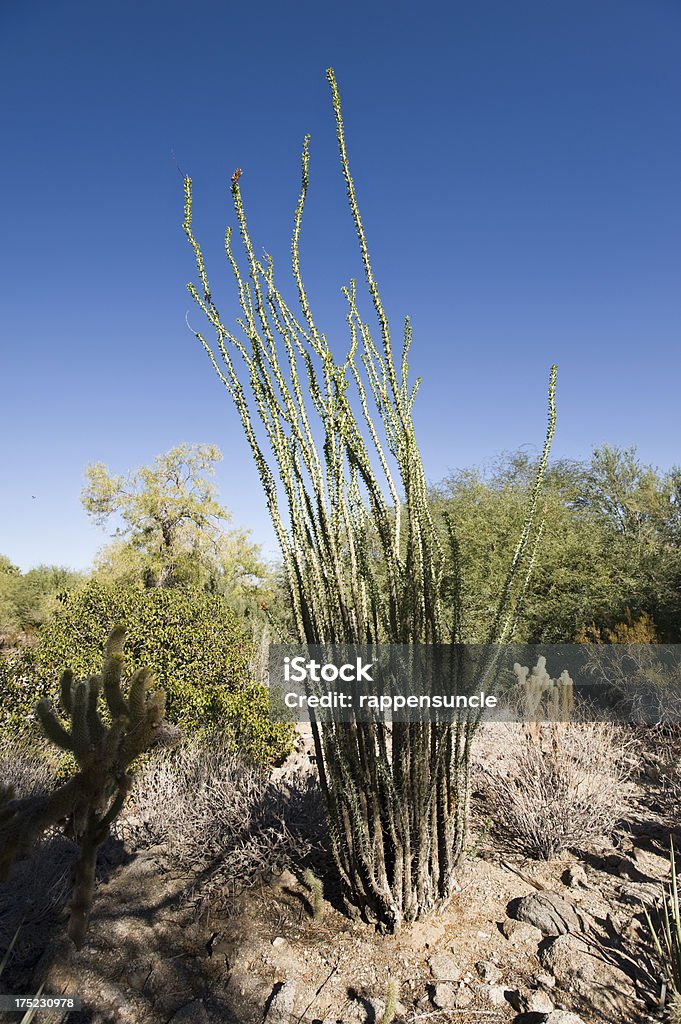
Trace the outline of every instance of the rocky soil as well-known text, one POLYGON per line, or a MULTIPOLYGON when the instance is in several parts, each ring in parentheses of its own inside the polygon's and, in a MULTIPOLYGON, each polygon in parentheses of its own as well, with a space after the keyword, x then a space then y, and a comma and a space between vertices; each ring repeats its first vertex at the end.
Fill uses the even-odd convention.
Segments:
MULTIPOLYGON (((658 1008, 659 982, 645 934, 643 905, 653 906, 668 875, 669 822, 657 783, 642 776, 632 792, 628 814, 613 837, 605 837, 545 863, 498 853, 482 840, 461 866, 458 890, 443 913, 389 936, 377 935, 368 925, 348 919, 339 909, 330 871, 315 863, 326 889, 322 913, 315 919, 301 864, 293 863, 243 886, 177 872, 162 848, 134 850, 117 843, 98 887, 87 944, 77 953, 63 936, 64 917, 41 922, 42 951, 34 963, 19 941, 1 980, 6 991, 65 993, 80 995, 84 1009, 67 1017, 71 1024, 215 1024, 232 1021, 241 1024, 380 1024, 390 980, 398 983, 396 1021, 540 1024, 609 1024, 664 1020, 658 1008)), ((310 766, 310 750, 304 746, 277 775, 282 784, 310 766)), ((56 1024, 59 1015, 40 1013, 40 1024, 56 1024)))

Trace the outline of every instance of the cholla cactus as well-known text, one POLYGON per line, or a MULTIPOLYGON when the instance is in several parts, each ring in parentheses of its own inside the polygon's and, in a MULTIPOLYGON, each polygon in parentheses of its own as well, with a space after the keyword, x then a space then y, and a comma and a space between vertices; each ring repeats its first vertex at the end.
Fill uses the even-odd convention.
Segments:
POLYGON ((551 723, 555 743, 560 724, 571 720, 574 710, 573 682, 567 670, 563 670, 557 679, 552 679, 546 667, 546 659, 543 655, 538 657, 536 666, 531 670, 526 666, 514 663, 514 673, 523 689, 524 707, 528 733, 534 739, 539 739, 541 732, 541 722, 547 720, 551 723))
POLYGON ((126 698, 121 687, 123 660, 124 629, 118 627, 108 636, 102 674, 77 683, 68 669, 61 677, 61 706, 68 720, 65 725, 46 700, 38 702, 37 713, 45 735, 61 749, 72 752, 78 765, 79 772, 51 794, 15 800, 7 789, 0 787, 0 877, 5 877, 14 861, 26 853, 45 831, 54 825, 63 824, 80 846, 71 907, 69 934, 78 947, 83 943, 94 889, 97 851, 108 835, 110 826, 121 810, 133 783, 128 768, 139 755, 171 734, 164 726, 165 695, 162 690, 152 690, 153 677, 147 669, 138 669, 129 681, 126 698), (105 724, 98 706, 103 690, 111 721, 105 724))
POLYGON ((394 1019, 396 1012, 399 993, 399 983, 395 978, 388 981, 386 992, 384 1010, 379 1020, 379 1024, 391 1024, 394 1019))
POLYGON ((318 919, 322 916, 323 908, 323 886, 322 882, 314 873, 311 869, 307 869, 304 874, 303 879, 309 890, 311 895, 311 902, 314 919, 318 919))

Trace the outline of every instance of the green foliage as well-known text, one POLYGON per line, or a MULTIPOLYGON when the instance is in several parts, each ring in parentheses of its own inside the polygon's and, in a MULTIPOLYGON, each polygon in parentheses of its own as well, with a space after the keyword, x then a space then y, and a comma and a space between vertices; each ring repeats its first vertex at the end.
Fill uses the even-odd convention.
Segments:
POLYGON ((17 578, 21 575, 19 568, 13 564, 8 557, 0 554, 0 631, 6 633, 17 628, 16 605, 15 595, 17 578))
POLYGON ((265 765, 281 761, 293 750, 294 734, 293 726, 287 722, 270 720, 270 695, 267 687, 258 682, 245 682, 236 689, 221 688, 215 695, 212 711, 213 721, 227 728, 233 736, 236 747, 247 754, 250 759, 258 764, 265 765))
MULTIPOLYGON (((607 447, 595 450, 589 462, 556 462, 547 471, 543 494, 545 527, 538 547, 533 583, 517 618, 515 637, 517 641, 558 643, 586 639, 585 630, 614 630, 619 623, 641 622, 645 613, 650 621, 645 643, 655 636, 672 641, 678 637, 681 624, 681 532, 678 528, 679 508, 674 498, 674 473, 662 475, 636 461, 635 453, 607 447)), ((474 642, 484 640, 498 589, 512 560, 515 540, 523 512, 526 489, 536 470, 537 462, 522 452, 506 456, 488 473, 468 469, 451 476, 430 493, 435 515, 447 514, 457 523, 464 639, 474 642)), ((629 635, 643 638, 642 628, 629 635)))
POLYGON ((609 626, 604 624, 598 627, 594 622, 589 626, 581 627, 576 636, 576 642, 581 643, 632 644, 656 644, 660 642, 655 625, 647 612, 643 612, 635 619, 627 607, 624 619, 609 626))
POLYGON ((681 907, 676 870, 676 864, 673 843, 670 842, 670 859, 671 879, 669 890, 664 892, 663 897, 659 925, 655 926, 647 909, 644 910, 650 934, 658 956, 663 968, 665 978, 672 991, 672 1021, 681 1021, 681 907))
POLYGON ((215 445, 181 445, 156 458, 154 464, 123 476, 113 476, 101 462, 88 467, 82 499, 85 508, 101 526, 116 515, 121 523, 114 540, 99 554, 95 569, 97 577, 106 581, 146 587, 190 587, 221 595, 237 613, 263 619, 277 603, 277 588, 273 572, 263 560, 258 546, 251 541, 247 529, 224 528, 231 515, 216 501, 216 490, 211 478, 222 455, 215 445))
POLYGON ((85 508, 101 525, 118 512, 124 523, 122 530, 143 546, 171 547, 184 526, 192 525, 200 530, 210 529, 214 521, 226 518, 226 511, 215 501, 215 487, 207 477, 214 473, 214 466, 222 457, 218 447, 211 445, 180 445, 155 459, 154 465, 123 476, 113 476, 101 462, 86 468, 86 485, 81 496, 85 508))
POLYGON ((34 633, 50 616, 56 605, 58 596, 76 587, 83 579, 82 574, 70 570, 64 567, 42 565, 23 573, 5 556, 0 556, 0 634, 10 640, 14 634, 22 632, 34 633))
POLYGON ((56 670, 68 660, 77 676, 86 677, 97 668, 108 633, 119 622, 127 628, 125 663, 128 672, 148 664, 167 694, 167 718, 190 732, 227 722, 239 735, 247 751, 260 760, 268 761, 281 757, 291 746, 291 728, 268 721, 268 690, 250 682, 249 665, 254 646, 236 616, 220 597, 185 588, 134 588, 93 580, 64 599, 52 620, 43 627, 33 648, 6 670, 3 698, 5 726, 21 726, 30 718, 36 697, 53 696, 56 670))
POLYGON ((69 832, 80 845, 80 857, 76 866, 68 933, 78 948, 82 944, 87 926, 94 888, 97 852, 109 834, 110 826, 120 812, 133 783, 128 769, 137 758, 170 734, 164 725, 165 693, 156 687, 151 671, 139 667, 128 681, 127 697, 122 689, 124 629, 118 627, 111 631, 107 641, 101 674, 76 682, 71 669, 64 670, 60 682, 60 704, 66 720, 60 718, 47 700, 40 700, 36 710, 44 735, 61 750, 72 752, 77 764, 77 774, 51 792, 15 799, 11 787, 0 787, 0 878, 5 878, 14 861, 25 855, 45 831, 66 820, 69 832), (103 692, 109 715, 103 718, 99 705, 103 692))

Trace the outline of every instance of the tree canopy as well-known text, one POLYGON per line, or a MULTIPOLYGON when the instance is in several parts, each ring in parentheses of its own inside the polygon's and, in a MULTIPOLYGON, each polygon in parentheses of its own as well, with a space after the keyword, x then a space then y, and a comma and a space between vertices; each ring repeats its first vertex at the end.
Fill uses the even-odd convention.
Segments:
POLYGON ((184 444, 156 457, 153 464, 123 475, 112 475, 102 462, 86 467, 86 484, 82 493, 83 507, 102 526, 117 514, 121 523, 114 535, 125 543, 118 550, 137 555, 151 585, 170 586, 177 580, 188 557, 205 554, 217 542, 219 522, 228 522, 229 514, 216 500, 216 488, 210 479, 223 455, 215 445, 184 444))
POLYGON ((215 445, 182 444, 157 457, 152 465, 121 475, 113 475, 103 463, 87 466, 82 499, 86 511, 102 526, 117 516, 118 524, 113 540, 97 557, 95 568, 98 578, 149 588, 187 586, 221 595, 240 614, 269 608, 276 603, 273 573, 261 556, 259 546, 250 540, 248 530, 228 527, 231 515, 218 501, 212 475, 223 454, 215 445))
MULTIPOLYGON (((681 634, 681 512, 678 469, 662 473, 641 461, 635 450, 606 446, 595 448, 589 461, 555 461, 548 470, 544 487, 545 526, 537 551, 532 583, 516 627, 518 641, 568 643, 595 634, 617 636, 617 626, 631 626, 644 615, 651 621, 644 632, 648 639, 675 641, 681 634)), ((495 592, 512 559, 514 537, 522 517, 527 483, 535 471, 535 461, 524 451, 504 455, 487 473, 475 469, 456 472, 431 491, 434 509, 448 512, 456 528, 459 543, 466 614, 465 639, 474 642, 483 639, 495 592)))

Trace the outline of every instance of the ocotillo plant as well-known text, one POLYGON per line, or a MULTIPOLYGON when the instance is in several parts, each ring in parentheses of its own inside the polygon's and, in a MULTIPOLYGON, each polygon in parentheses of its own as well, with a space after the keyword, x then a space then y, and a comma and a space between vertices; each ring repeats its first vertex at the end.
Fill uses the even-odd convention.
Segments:
POLYGON ((79 767, 78 773, 50 794, 16 799, 7 787, 0 787, 0 878, 5 877, 14 861, 26 853, 47 829, 62 823, 80 846, 80 858, 77 862, 68 933, 78 947, 83 943, 94 890, 97 851, 109 834, 110 826, 120 812, 132 785, 129 767, 139 755, 169 736, 172 730, 164 728, 165 693, 158 689, 152 690, 153 678, 148 669, 138 669, 129 681, 127 697, 123 696, 122 680, 124 630, 118 627, 109 635, 101 674, 76 683, 69 669, 61 677, 61 706, 69 721, 65 726, 46 700, 38 702, 37 713, 45 735, 61 749, 72 752, 79 767), (98 707, 102 689, 111 721, 105 724, 98 707))
MULTIPOLYGON (((236 407, 257 466, 281 551, 299 641, 310 644, 437 644, 461 640, 457 546, 453 528, 445 551, 429 506, 426 479, 413 424, 412 409, 420 381, 409 384, 410 322, 406 320, 400 361, 395 360, 392 333, 373 272, 348 159, 339 93, 333 70, 329 71, 341 165, 380 338, 377 342, 359 309, 355 280, 345 289, 349 346, 339 359, 314 317, 300 269, 299 236, 308 187, 309 135, 303 145, 301 190, 295 213, 291 254, 299 308, 294 312, 275 283, 273 258, 257 259, 249 231, 240 185, 241 168, 232 174, 231 191, 249 278, 245 277, 233 252, 230 227, 224 240, 242 311, 237 333, 225 324, 210 287, 202 251, 192 229, 192 181, 185 178, 185 231, 194 253, 200 285, 187 287, 217 335, 214 343, 194 330, 236 407)), ((458 724, 395 724, 390 738, 381 723, 331 723, 312 726, 322 791, 327 805, 331 840, 349 912, 359 908, 366 918, 389 930, 450 898, 456 865, 464 849, 468 802, 468 769, 475 719, 458 724)), ((549 427, 536 481, 529 497, 527 515, 490 630, 490 642, 508 640, 539 541, 538 500, 554 427, 555 368, 551 370, 549 427)))

